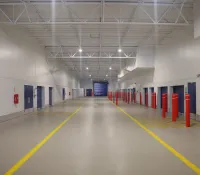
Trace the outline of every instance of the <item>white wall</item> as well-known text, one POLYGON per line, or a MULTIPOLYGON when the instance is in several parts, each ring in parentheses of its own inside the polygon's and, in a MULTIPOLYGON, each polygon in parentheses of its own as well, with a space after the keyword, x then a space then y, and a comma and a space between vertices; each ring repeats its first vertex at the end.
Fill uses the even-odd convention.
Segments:
POLYGON ((200 35, 200 10, 199 12, 200 6, 200 1, 199 0, 195 0, 194 9, 194 38, 198 38, 200 35))
MULTIPOLYGON (((151 82, 147 75, 140 77, 135 78, 131 80, 122 82, 120 83, 120 87, 123 88, 133 87, 135 82, 140 82, 141 86, 141 90, 144 87, 155 87, 155 92, 158 92, 158 87, 164 86, 168 86, 168 94, 172 94, 170 86, 179 85, 183 85, 187 87, 188 82, 196 82, 197 88, 196 86, 197 92, 197 114, 200 114, 200 80, 197 76, 197 74, 200 74, 200 39, 194 41, 193 37, 188 37, 186 41, 182 39, 179 43, 176 41, 177 43, 173 45, 169 45, 157 47, 155 53, 155 64, 154 62, 155 70, 153 75, 153 79, 151 82)), ((170 108, 171 103, 171 99, 169 97, 168 102, 170 108)), ((139 97, 136 99, 139 100, 139 97)))
POLYGON ((93 82, 89 79, 84 80, 86 79, 80 81, 80 88, 89 89, 93 89, 93 82))
POLYGON ((147 47, 146 45, 146 47, 142 46, 144 47, 139 47, 137 51, 136 61, 135 68, 140 67, 154 67, 154 61, 155 51, 155 47, 151 46, 147 47))
MULTIPOLYGON (((67 95, 71 88, 78 88, 80 87, 78 79, 71 74, 66 72, 65 68, 58 64, 52 65, 54 63, 47 63, 45 58, 45 54, 43 48, 40 48, 35 40, 29 38, 27 33, 21 29, 20 30, 16 27, 10 26, 0 26, 0 77, 1 84, 0 89, 0 116, 21 111, 25 110, 24 109, 24 85, 32 85, 36 88, 37 85, 44 86, 45 90, 45 98, 44 105, 48 105, 49 101, 48 96, 49 86, 54 88, 53 93, 54 91, 53 97, 54 103, 62 101, 62 88, 66 88, 66 93, 67 95), (13 104, 13 97, 14 93, 18 93, 20 102, 17 106, 13 104), (51 69, 54 67, 54 70, 51 69)), ((36 97, 34 100, 34 107, 36 107, 36 97)))

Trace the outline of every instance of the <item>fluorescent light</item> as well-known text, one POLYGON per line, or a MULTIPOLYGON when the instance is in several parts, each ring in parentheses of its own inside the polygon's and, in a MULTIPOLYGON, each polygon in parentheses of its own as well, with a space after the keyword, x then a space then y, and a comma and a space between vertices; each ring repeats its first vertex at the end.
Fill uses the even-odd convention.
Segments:
POLYGON ((87 70, 90 68, 86 67, 87 70))
POLYGON ((113 67, 108 68, 111 70, 112 68, 113 67))
POLYGON ((119 48, 118 51, 119 53, 122 52, 121 48, 119 48))
POLYGON ((83 51, 80 47, 79 52, 81 53, 83 51))

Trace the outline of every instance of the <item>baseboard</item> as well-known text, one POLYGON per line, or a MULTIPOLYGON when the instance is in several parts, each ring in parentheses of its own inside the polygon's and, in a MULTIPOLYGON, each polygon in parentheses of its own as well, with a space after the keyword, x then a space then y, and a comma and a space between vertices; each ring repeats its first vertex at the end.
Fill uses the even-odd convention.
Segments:
MULTIPOLYGON (((26 115, 30 114, 39 110, 36 108, 29 108, 31 109, 26 109, 26 110, 13 113, 5 115, 0 116, 0 123, 6 122, 12 120, 23 116, 26 115)), ((47 104, 48 105, 46 105, 41 109, 40 110, 40 111, 44 109, 51 107, 47 104)), ((55 103, 51 106, 53 106, 64 102, 62 101, 60 102, 55 103)))

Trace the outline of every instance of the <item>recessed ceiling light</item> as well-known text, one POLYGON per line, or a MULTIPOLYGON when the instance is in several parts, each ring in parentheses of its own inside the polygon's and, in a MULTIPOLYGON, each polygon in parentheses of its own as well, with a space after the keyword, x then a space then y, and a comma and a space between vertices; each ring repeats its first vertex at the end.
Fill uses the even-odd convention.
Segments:
POLYGON ((90 68, 86 67, 87 70, 90 68))
POLYGON ((79 52, 81 53, 83 51, 80 47, 79 52))
POLYGON ((105 76, 108 77, 108 75, 105 76))
POLYGON ((119 53, 123 51, 119 48, 118 51, 119 53))
POLYGON ((92 76, 90 75, 89 75, 90 77, 92 76))
POLYGON ((113 67, 108 68, 111 70, 112 68, 113 67))

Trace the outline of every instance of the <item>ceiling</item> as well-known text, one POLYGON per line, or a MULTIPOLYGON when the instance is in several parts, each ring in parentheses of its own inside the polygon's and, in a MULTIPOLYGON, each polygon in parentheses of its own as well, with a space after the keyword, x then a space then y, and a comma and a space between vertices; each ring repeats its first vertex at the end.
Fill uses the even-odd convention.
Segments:
POLYGON ((116 80, 120 70, 124 68, 128 59, 135 59, 138 47, 145 46, 164 45, 166 40, 168 45, 173 41, 173 37, 170 37, 174 31, 184 31, 193 24, 193 0, 104 0, 16 0, 0 0, 0 23, 12 25, 16 25, 29 31, 30 36, 37 39, 41 46, 43 46, 48 55, 48 62, 60 62, 65 65, 67 70, 71 71, 82 79, 86 79, 91 78, 95 80, 116 80), (119 48, 123 49, 121 53, 117 52, 119 48), (79 52, 80 47, 83 51, 79 52))

